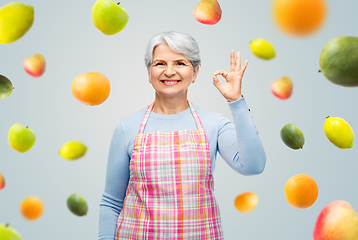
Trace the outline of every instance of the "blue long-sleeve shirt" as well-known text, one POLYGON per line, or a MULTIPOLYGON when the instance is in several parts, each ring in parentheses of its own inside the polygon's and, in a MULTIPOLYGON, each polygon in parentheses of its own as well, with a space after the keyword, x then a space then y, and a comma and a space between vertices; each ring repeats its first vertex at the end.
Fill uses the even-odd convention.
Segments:
MULTIPOLYGON (((264 169, 266 161, 266 156, 255 125, 253 122, 244 97, 236 101, 228 103, 233 117, 234 124, 226 117, 218 113, 212 113, 208 112, 194 104, 193 105, 201 121, 208 140, 211 156, 212 170, 214 172, 217 153, 218 152, 228 165, 237 172, 244 175, 249 175, 260 174, 264 169)), ((111 142, 108 158, 105 186, 104 192, 100 203, 99 226, 99 240, 114 240, 118 216, 123 207, 127 187, 130 175, 129 166, 135 139, 147 108, 147 106, 141 110, 126 117, 119 121, 115 128, 111 142)), ((143 133, 150 134, 154 131, 168 132, 172 132, 185 129, 190 130, 198 130, 190 108, 179 113, 170 115, 164 115, 151 112, 143 133)))

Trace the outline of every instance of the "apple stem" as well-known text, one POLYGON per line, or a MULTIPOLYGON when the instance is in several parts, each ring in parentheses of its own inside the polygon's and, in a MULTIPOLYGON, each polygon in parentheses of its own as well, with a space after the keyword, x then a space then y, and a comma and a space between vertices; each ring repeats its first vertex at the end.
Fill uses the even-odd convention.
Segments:
POLYGON ((119 2, 116 4, 119 5, 121 3, 119 2))
POLYGON ((28 126, 25 127, 28 128, 28 126))
POLYGON ((7 228, 9 225, 9 223, 6 223, 5 227, 7 228))
POLYGON ((330 117, 328 116, 327 116, 326 119, 330 117))
POLYGON ((322 72, 320 68, 318 71, 318 72, 322 72))

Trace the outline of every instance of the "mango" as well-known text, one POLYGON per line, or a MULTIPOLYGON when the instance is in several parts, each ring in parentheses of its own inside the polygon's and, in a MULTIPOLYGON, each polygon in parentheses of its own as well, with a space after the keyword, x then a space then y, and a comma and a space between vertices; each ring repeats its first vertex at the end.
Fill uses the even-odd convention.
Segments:
POLYGON ((332 39, 328 41, 325 45, 322 50, 319 58, 320 70, 328 80, 335 84, 346 87, 357 87, 358 85, 358 37, 348 36, 340 36, 332 39))

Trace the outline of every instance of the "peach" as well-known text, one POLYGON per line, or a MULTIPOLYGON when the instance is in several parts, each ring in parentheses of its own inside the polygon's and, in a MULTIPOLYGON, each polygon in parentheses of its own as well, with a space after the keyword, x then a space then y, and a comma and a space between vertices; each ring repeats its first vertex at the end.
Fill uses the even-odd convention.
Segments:
POLYGON ((44 73, 46 64, 45 59, 41 54, 34 54, 34 55, 24 60, 23 64, 25 71, 29 74, 34 77, 38 77, 42 75, 44 73))
POLYGON ((318 217, 315 224, 313 235, 314 240, 358 240, 358 215, 349 203, 345 201, 341 200, 337 200, 330 203, 323 208, 318 217))
POLYGON ((289 98, 292 94, 293 88, 293 84, 290 78, 286 76, 284 76, 279 79, 272 82, 271 85, 271 90, 273 94, 277 97, 282 100, 285 100, 289 98))
POLYGON ((200 1, 193 10, 193 15, 196 20, 202 24, 213 25, 220 21, 222 13, 222 11, 219 4, 216 0, 200 0, 200 1))
POLYGON ((4 188, 5 186, 5 179, 3 175, 1 173, 0 176, 0 190, 4 188))

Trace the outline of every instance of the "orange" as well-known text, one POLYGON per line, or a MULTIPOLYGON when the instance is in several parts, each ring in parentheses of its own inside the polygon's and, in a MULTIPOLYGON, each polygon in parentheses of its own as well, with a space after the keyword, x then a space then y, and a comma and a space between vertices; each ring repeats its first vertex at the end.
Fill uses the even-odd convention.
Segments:
POLYGON ((71 88, 73 96, 80 102, 86 105, 94 106, 103 103, 108 97, 110 93, 110 83, 107 77, 101 73, 95 72, 91 72, 89 73, 84 73, 77 76, 72 83, 72 87, 71 88))
POLYGON ((243 213, 247 213, 253 210, 256 206, 258 202, 258 198, 256 194, 252 192, 248 191, 250 192, 245 192, 237 196, 234 201, 234 205, 237 210, 243 213))
POLYGON ((28 196, 30 197, 26 197, 21 203, 20 207, 20 211, 25 218, 29 220, 35 220, 39 218, 42 214, 44 209, 44 206, 41 200, 38 198, 34 196, 28 196))
POLYGON ((314 204, 318 196, 318 186, 313 178, 305 174, 299 174, 290 178, 286 183, 284 190, 286 199, 289 204, 293 207, 301 209, 307 208, 314 204))
POLYGON ((273 16, 276 23, 280 30, 281 30, 287 34, 295 36, 305 36, 311 34, 317 30, 321 27, 326 17, 327 8, 325 0, 273 0, 272 11, 273 9, 273 16))

